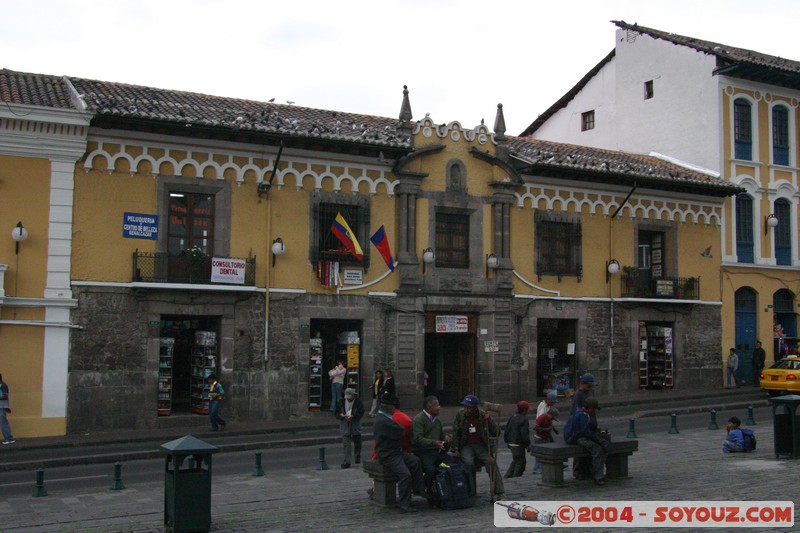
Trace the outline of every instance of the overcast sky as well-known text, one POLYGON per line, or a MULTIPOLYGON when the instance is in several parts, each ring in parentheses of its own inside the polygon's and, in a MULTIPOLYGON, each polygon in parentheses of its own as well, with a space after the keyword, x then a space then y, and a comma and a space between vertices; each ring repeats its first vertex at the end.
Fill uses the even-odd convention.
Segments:
POLYGON ((619 20, 792 59, 800 60, 798 33, 800 2, 793 0, 635 0, 519 1, 393 0, 343 1, 289 0, 284 1, 204 0, 40 0, 27 2, 0 0, 0 68, 52 75, 65 75, 264 101, 274 98, 280 103, 392 117, 398 117, 404 85, 408 85, 415 120, 429 114, 438 123, 454 121, 472 129, 483 118, 492 127, 497 103, 503 103, 508 133, 516 135, 560 97, 613 48, 615 28, 609 20, 619 20))

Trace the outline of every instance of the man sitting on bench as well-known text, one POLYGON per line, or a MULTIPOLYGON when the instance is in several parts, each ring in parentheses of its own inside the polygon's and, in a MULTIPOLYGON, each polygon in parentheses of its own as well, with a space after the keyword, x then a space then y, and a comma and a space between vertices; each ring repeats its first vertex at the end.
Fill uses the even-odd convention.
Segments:
POLYGON ((589 397, 583 401, 583 407, 575 412, 568 420, 564 428, 564 439, 567 444, 576 444, 587 450, 591 454, 594 482, 599 485, 603 485, 605 481, 604 469, 608 451, 609 441, 601 436, 596 421, 596 410, 600 409, 597 399, 589 397))

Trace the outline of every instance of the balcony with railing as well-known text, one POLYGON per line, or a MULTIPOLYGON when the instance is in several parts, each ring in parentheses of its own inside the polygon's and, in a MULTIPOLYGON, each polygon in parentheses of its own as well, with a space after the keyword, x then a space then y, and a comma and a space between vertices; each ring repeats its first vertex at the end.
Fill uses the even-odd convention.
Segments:
MULTIPOLYGON (((232 283, 219 283, 211 281, 211 257, 199 257, 190 254, 172 255, 165 253, 147 253, 136 250, 133 254, 133 281, 138 282, 184 284, 208 284, 227 285, 232 283)), ((255 272, 256 262, 255 258, 245 259, 245 267, 244 286, 255 286, 255 272)))
POLYGON ((644 273, 628 268, 621 276, 621 296, 635 298, 674 299, 700 299, 700 277, 651 277, 648 273, 644 273))

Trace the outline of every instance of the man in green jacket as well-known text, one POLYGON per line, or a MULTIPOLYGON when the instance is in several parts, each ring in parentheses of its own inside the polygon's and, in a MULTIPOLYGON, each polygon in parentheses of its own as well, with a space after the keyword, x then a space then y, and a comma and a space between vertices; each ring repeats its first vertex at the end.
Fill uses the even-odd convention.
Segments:
POLYGON ((438 417, 440 410, 440 404, 437 396, 427 396, 423 401, 423 410, 414 417, 411 430, 411 439, 412 451, 421 461, 424 474, 426 492, 430 503, 433 499, 432 487, 435 475, 439 454, 448 450, 451 439, 450 435, 445 435, 441 421, 438 417))
MULTIPOLYGON (((464 407, 456 415, 453 425, 453 441, 451 452, 462 459, 468 469, 473 471, 476 460, 485 465, 490 476, 490 480, 494 479, 494 502, 504 498, 504 488, 503 481, 496 463, 495 454, 496 449, 491 445, 490 436, 495 437, 499 435, 498 425, 492 420, 490 413, 479 409, 480 401, 476 395, 467 395, 461 403, 464 407)), ((476 490, 473 485, 472 490, 476 490)))

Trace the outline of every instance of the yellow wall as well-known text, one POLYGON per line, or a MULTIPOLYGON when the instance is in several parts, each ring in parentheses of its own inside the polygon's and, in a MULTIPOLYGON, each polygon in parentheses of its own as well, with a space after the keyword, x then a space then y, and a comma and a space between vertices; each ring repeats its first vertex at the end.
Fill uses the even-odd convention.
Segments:
MULTIPOLYGON (((50 187, 50 162, 44 159, 0 155, 0 227, 4 233, 0 241, 0 263, 8 265, 4 284, 6 304, 0 307, 0 320, 19 321, 45 321, 44 303, 40 306, 17 306, 16 298, 39 299, 43 298, 47 275, 50 187), (29 233, 28 239, 19 245, 19 254, 15 254, 15 243, 9 234, 20 220, 29 233)), ((40 326, 1 324, 0 329, 0 372, 9 386, 12 414, 8 417, 15 437, 24 437, 65 434, 65 418, 42 418, 43 355, 45 329, 40 326)))

